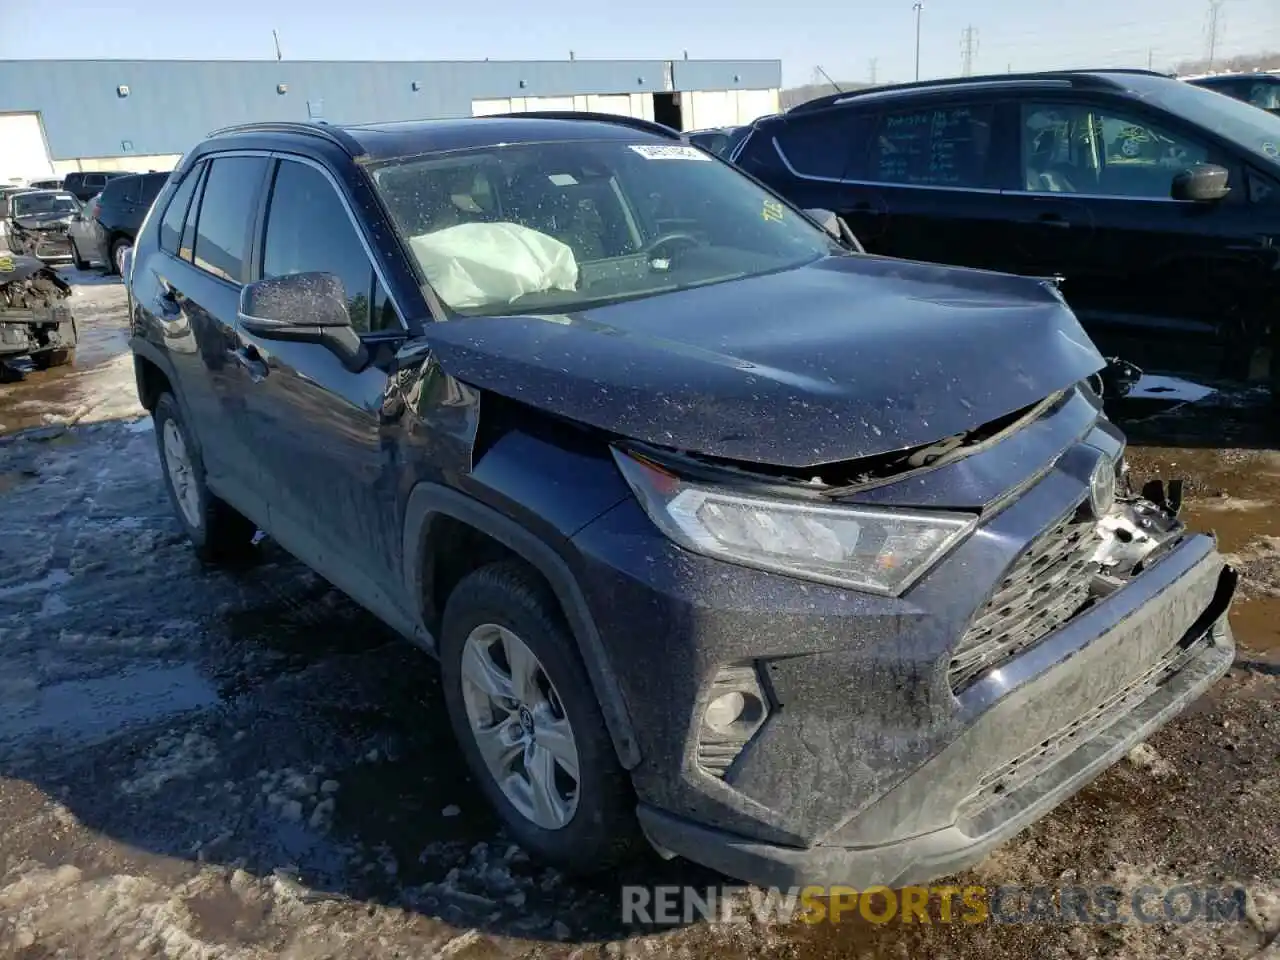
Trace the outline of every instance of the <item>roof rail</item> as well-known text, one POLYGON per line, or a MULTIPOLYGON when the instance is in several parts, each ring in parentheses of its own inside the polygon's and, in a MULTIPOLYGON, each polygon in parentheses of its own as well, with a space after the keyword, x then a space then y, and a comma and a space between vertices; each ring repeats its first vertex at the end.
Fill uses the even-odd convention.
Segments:
POLYGON ((582 120, 609 123, 622 126, 626 126, 673 140, 683 140, 684 136, 681 132, 663 124, 641 118, 613 114, 585 111, 531 111, 527 112, 494 114, 485 116, 516 119, 525 118, 563 120, 582 120))
POLYGON ((863 87, 841 93, 828 94, 793 106, 785 113, 800 113, 820 109, 874 94, 887 94, 920 89, 974 86, 992 86, 1026 84, 1038 81, 1051 81, 1066 82, 1078 87, 1114 87, 1119 85, 1117 81, 1110 80, 1105 74, 1158 76, 1172 79, 1173 74, 1137 68, 1096 68, 982 75, 965 77, 954 77, 908 82, 897 84, 863 87))
POLYGON ((287 121, 261 121, 234 125, 217 129, 208 134, 208 138, 237 133, 288 133, 313 136, 330 142, 338 146, 354 158, 361 156, 365 152, 357 140, 338 127, 319 122, 287 121))

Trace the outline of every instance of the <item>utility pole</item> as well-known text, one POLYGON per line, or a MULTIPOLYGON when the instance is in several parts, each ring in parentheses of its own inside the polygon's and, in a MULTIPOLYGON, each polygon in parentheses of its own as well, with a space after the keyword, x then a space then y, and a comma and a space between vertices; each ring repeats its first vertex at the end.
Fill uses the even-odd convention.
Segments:
POLYGON ((1213 68, 1215 62, 1220 30, 1222 26, 1222 20, 1221 11, 1224 0, 1209 0, 1209 7, 1207 31, 1207 56, 1209 68, 1213 68))
POLYGON ((1147 68, 1149 71, 1153 70, 1153 63, 1154 53, 1153 49, 1149 48, 1148 57, 1147 68))
POLYGON ((875 85, 877 80, 877 72, 878 58, 871 58, 869 62, 869 77, 871 85, 875 85))
POLYGON ((970 24, 962 33, 962 76, 968 77, 972 75, 973 62, 978 48, 977 30, 970 24))
POLYGON ((916 22, 915 43, 915 79, 918 81, 920 77, 920 52, 921 20, 923 5, 923 0, 915 0, 912 8, 915 13, 916 22))

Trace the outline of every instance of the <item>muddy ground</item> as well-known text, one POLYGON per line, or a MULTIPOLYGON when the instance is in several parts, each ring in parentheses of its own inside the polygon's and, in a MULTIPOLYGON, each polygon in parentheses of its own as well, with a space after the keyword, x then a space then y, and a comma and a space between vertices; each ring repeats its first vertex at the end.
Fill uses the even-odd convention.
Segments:
POLYGON ((692 924, 661 931, 620 926, 619 884, 715 884, 717 878, 687 864, 644 861, 622 876, 577 883, 530 863, 502 834, 466 775, 446 727, 435 666, 267 541, 260 564, 238 574, 208 572, 196 564, 163 498, 151 427, 136 405, 124 337, 123 293, 117 281, 71 271, 84 342, 74 368, 38 373, 0 393, 0 957, 346 958, 643 956, 841 958, 1280 957, 1280 438, 1263 395, 1236 387, 1183 406, 1160 394, 1114 411, 1130 431, 1135 474, 1190 477, 1188 514, 1195 527, 1216 530, 1245 577, 1233 617, 1241 653, 1229 677, 1151 743, 957 882, 1144 885, 1241 884, 1249 893, 1244 917, 1227 924, 1090 925, 692 924))

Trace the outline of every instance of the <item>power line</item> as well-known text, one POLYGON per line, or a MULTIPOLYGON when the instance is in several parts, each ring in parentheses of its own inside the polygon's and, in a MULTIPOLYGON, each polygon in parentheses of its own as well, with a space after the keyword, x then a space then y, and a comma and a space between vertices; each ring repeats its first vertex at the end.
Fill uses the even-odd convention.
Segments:
POLYGON ((975 56, 978 49, 978 39, 977 30, 970 24, 962 33, 961 47, 962 51, 962 76, 971 76, 975 56))

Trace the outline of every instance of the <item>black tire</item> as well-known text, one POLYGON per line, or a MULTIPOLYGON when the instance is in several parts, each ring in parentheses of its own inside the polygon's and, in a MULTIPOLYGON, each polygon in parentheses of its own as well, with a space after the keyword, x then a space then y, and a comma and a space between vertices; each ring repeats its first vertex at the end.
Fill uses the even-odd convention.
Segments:
POLYGON ((46 350, 31 354, 32 363, 38 369, 44 370, 54 367, 66 365, 73 361, 75 353, 73 348, 62 348, 60 349, 46 350))
POLYGON ((592 687, 551 590, 526 565, 516 561, 500 561, 481 568, 464 577, 450 595, 444 611, 440 648, 446 706, 460 748, 481 790, 518 843, 543 862, 573 874, 594 873, 620 864, 642 848, 635 810, 636 800, 628 774, 620 765, 592 687), (524 816, 509 802, 487 767, 472 734, 463 696, 461 662, 466 639, 477 626, 490 623, 504 626, 520 637, 541 663, 544 671, 554 686, 573 731, 579 758, 578 805, 570 822, 560 829, 545 829, 524 816))
POLYGON ((118 267, 119 259, 119 253, 122 248, 127 248, 133 246, 129 238, 119 237, 112 241, 109 247, 108 256, 107 272, 112 275, 119 275, 120 271, 118 267))
POLYGON ((79 250, 73 237, 70 241, 71 253, 74 267, 78 270, 85 271, 89 270, 91 265, 89 261, 81 257, 79 250))
POLYGON ((206 563, 241 565, 253 556, 255 549, 253 542, 257 529, 255 524, 209 491, 205 483, 203 464, 184 423, 177 403, 172 394, 165 392, 159 397, 153 415, 158 451, 165 485, 176 517, 194 546, 197 556, 206 563), (184 514, 168 468, 164 438, 166 422, 172 422, 180 433, 190 461, 192 480, 198 495, 199 524, 192 524, 184 514))

